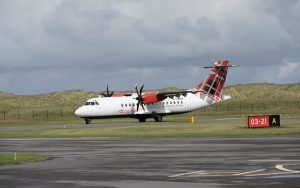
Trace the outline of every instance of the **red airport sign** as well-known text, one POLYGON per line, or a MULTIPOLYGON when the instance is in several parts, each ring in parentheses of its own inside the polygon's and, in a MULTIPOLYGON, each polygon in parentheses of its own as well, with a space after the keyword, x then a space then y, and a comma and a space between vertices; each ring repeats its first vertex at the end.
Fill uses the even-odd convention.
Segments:
POLYGON ((280 115, 263 115, 259 116, 248 116, 248 128, 256 128, 265 127, 276 126, 280 126, 280 115))

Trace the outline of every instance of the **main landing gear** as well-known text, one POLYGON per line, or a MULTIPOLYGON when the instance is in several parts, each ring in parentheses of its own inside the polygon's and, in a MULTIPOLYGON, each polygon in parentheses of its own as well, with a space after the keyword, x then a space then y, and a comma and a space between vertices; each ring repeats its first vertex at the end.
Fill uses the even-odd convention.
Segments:
MULTIPOLYGON (((163 118, 162 120, 162 115, 161 115, 154 113, 153 112, 152 117, 155 121, 156 122, 162 122, 163 118)), ((147 117, 143 116, 139 116, 141 117, 138 117, 139 122, 145 122, 147 117)))
POLYGON ((162 122, 162 116, 160 115, 156 115, 154 118, 155 121, 158 122, 162 122))
POLYGON ((138 118, 139 122, 145 122, 146 121, 146 117, 142 116, 138 118))
POLYGON ((157 112, 152 112, 152 116, 155 121, 158 122, 162 122, 162 115, 155 113, 157 112))

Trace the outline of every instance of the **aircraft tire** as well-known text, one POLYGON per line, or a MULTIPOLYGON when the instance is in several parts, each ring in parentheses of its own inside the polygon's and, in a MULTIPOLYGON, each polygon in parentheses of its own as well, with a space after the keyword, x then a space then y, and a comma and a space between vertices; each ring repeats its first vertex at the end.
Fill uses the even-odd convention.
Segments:
POLYGON ((91 120, 86 118, 85 120, 85 124, 90 124, 91 122, 91 120))
POLYGON ((153 119, 157 122, 162 122, 162 116, 160 115, 158 115, 153 119))
POLYGON ((140 117, 138 118, 139 122, 145 122, 146 121, 146 117, 140 117))

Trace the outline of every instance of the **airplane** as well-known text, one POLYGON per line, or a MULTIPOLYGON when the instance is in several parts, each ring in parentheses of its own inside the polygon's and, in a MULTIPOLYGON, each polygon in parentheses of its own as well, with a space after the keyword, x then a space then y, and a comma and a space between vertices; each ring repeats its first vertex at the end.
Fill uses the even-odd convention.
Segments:
POLYGON ((116 118, 126 117, 138 119, 141 122, 145 122, 147 118, 152 118, 157 122, 162 122, 164 116, 181 114, 190 112, 210 105, 229 100, 232 97, 222 94, 223 89, 227 75, 228 67, 235 67, 238 65, 233 65, 227 60, 219 60, 212 65, 204 68, 210 68, 211 70, 206 79, 196 86, 191 89, 182 91, 158 92, 151 92, 143 93, 144 84, 139 90, 136 84, 135 89, 136 93, 119 93, 109 92, 108 85, 107 88, 106 93, 102 93, 96 98, 87 99, 86 103, 74 111, 76 116, 84 119, 86 124, 90 124, 93 119, 116 118))

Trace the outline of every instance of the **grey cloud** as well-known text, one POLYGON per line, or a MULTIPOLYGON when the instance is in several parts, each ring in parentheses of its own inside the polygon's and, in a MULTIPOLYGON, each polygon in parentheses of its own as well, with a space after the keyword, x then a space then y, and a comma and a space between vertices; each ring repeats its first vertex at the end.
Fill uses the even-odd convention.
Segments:
POLYGON ((0 77, 2 81, 0 85, 0 90, 26 94, 56 90, 75 89, 101 90, 108 83, 117 88, 128 90, 137 82, 144 83, 150 89, 172 86, 188 88, 199 82, 208 71, 200 68, 209 65, 219 59, 228 59, 242 67, 233 70, 229 73, 228 84, 272 81, 280 83, 289 82, 299 82, 300 77, 295 70, 299 70, 300 33, 300 1, 264 1, 252 0, 240 1, 236 0, 224 1, 199 1, 195 0, 185 1, 178 0, 174 1, 93 1, 68 0, 60 1, 24 1, 12 0, 0 2, 0 77), (30 87, 25 87, 25 83, 30 83, 30 87), (287 74, 282 70, 290 70, 287 74))

